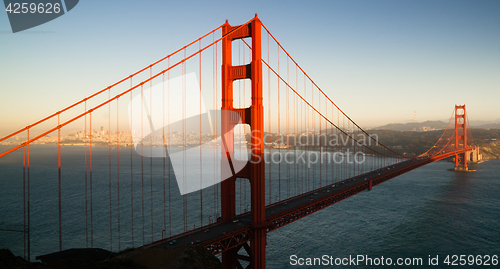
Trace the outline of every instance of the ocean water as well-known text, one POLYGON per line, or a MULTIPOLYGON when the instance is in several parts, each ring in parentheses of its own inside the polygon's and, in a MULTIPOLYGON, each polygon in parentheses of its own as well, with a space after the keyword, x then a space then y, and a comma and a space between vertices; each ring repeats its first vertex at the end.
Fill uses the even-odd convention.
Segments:
MULTIPOLYGON (((441 161, 427 165, 395 178, 376 187, 371 191, 361 193, 268 234, 267 261, 268 268, 292 268, 299 267, 289 257, 294 254, 299 258, 320 258, 324 255, 339 258, 362 255, 372 258, 391 258, 394 264, 397 258, 423 258, 423 267, 429 267, 429 256, 434 259, 438 254, 439 264, 433 268, 446 268, 445 259, 449 255, 452 262, 452 255, 500 255, 500 161, 493 160, 470 166, 477 172, 463 173, 446 171, 453 166, 449 162, 441 161)), ((362 262, 352 268, 371 268, 375 267, 362 262)), ((475 267, 467 264, 468 269, 475 267)))
MULTIPOLYGON (((438 256, 441 266, 447 255, 500 255, 500 194, 500 161, 494 160, 471 166, 478 171, 471 173, 461 173, 446 171, 453 165, 445 161, 433 163, 395 178, 376 187, 371 191, 361 193, 268 234, 267 257, 267 268, 296 268, 290 257, 296 254, 295 259, 322 258, 324 254, 334 259, 360 255, 374 259, 381 258, 422 258, 424 267, 430 258, 438 256)), ((184 196, 180 195, 171 167, 160 158, 141 158, 135 154, 130 154, 130 148, 120 148, 120 170, 116 166, 116 148, 112 148, 112 158, 108 157, 109 147, 93 147, 92 205, 90 197, 90 175, 84 176, 84 146, 67 146, 62 148, 62 227, 63 249, 75 247, 100 247, 116 251, 128 247, 140 245, 207 224, 215 219, 221 209, 213 205, 219 203, 220 189, 217 185, 184 196), (118 203, 118 170, 120 175, 120 202, 118 203), (203 205, 203 214, 198 210, 203 205)), ((59 247, 57 152, 55 146, 40 146, 31 147, 30 177, 31 257, 57 251, 59 247)), ((365 164, 357 167, 329 166, 330 170, 324 166, 267 165, 266 184, 273 190, 266 194, 266 204, 286 197, 290 193, 305 191, 369 169, 381 161, 368 158, 365 164), (296 173, 296 180, 290 179, 296 173)), ((0 229, 23 230, 23 202, 22 151, 18 151, 0 160, 0 229)), ((24 233, 0 231, 0 248, 8 248, 18 255, 24 255, 24 233)), ((250 197, 248 181, 237 180, 237 214, 249 210, 250 197)), ((355 267, 368 268, 373 267, 362 263, 355 267)), ((207 158, 213 157, 211 149, 203 149, 210 153, 207 158)))

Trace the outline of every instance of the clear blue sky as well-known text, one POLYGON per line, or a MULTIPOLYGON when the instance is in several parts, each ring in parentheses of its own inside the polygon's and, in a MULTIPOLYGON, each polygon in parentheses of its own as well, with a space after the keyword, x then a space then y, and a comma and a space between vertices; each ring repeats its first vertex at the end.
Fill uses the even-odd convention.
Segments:
POLYGON ((87 96, 130 74, 177 49, 228 20, 233 25, 244 23, 258 13, 261 20, 325 92, 349 115, 363 127, 372 127, 390 123, 412 121, 415 109, 418 121, 433 120, 447 120, 455 104, 467 103, 470 121, 500 121, 500 1, 278 1, 114 1, 82 0, 73 10, 58 19, 25 31, 12 34, 5 10, 0 12, 0 135, 16 130, 87 96))

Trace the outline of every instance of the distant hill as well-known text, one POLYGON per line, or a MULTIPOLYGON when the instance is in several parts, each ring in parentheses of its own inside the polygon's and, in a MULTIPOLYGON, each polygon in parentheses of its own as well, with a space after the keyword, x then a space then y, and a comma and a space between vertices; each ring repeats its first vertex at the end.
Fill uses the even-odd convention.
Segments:
POLYGON ((374 128, 372 129, 379 130, 383 130, 404 131, 425 131, 434 130, 445 129, 447 125, 448 124, 442 121, 426 121, 424 122, 399 123, 389 124, 382 126, 374 128))
POLYGON ((489 124, 484 124, 476 126, 472 126, 472 128, 476 128, 491 129, 500 129, 500 123, 491 123, 489 124))
MULTIPOLYGON (((440 121, 426 121, 424 122, 398 123, 389 124, 379 127, 373 128, 373 130, 383 130, 404 131, 425 131, 445 129, 447 124, 446 122, 440 121)), ((500 123, 488 123, 484 124, 484 121, 483 124, 471 124, 471 127, 477 129, 500 129, 500 123)))

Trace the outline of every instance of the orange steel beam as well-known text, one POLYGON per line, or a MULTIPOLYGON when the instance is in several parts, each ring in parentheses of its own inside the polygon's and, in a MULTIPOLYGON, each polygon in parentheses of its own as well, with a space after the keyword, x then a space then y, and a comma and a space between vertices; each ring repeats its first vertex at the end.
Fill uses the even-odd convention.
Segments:
MULTIPOLYGON (((251 192, 251 226, 252 236, 249 256, 250 256, 250 268, 265 268, 265 252, 266 242, 265 217, 265 181, 264 150, 263 140, 264 132, 263 105, 261 47, 261 30, 262 24, 257 15, 250 22, 239 26, 232 26, 226 21, 222 28, 222 33, 225 37, 222 42, 222 105, 221 110, 233 111, 241 115, 242 123, 250 125, 251 131, 251 161, 246 166, 244 173, 234 174, 231 178, 221 181, 221 221, 226 222, 232 221, 236 215, 235 192, 235 181, 237 177, 248 178, 250 182, 251 192), (250 65, 232 66, 232 41, 252 37, 252 59, 250 65), (235 109, 233 105, 233 82, 240 79, 251 79, 251 106, 243 109, 235 109)), ((229 119, 229 115, 222 116, 222 132, 226 147, 222 149, 222 157, 228 161, 234 160, 233 155, 233 128, 237 123, 229 119)), ((237 268, 241 266, 238 259, 237 249, 230 249, 222 254, 222 262, 225 268, 237 268)))
MULTIPOLYGON (((463 140, 463 148, 465 149, 467 148, 466 115, 466 110, 465 105, 456 105, 455 108, 455 149, 458 150, 459 148, 459 142, 463 140), (463 110, 463 114, 458 114, 459 110, 463 110), (459 132, 460 128, 461 129, 463 133, 461 135, 459 132)), ((463 160, 461 154, 456 154, 455 157, 455 167, 460 167, 458 166, 463 165, 464 169, 467 169, 467 158, 466 153, 464 153, 463 158, 463 160)))

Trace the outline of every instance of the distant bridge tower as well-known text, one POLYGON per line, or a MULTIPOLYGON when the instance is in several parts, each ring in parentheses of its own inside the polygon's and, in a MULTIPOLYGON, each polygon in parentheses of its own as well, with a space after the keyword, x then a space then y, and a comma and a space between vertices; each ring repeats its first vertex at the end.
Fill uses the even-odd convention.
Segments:
MULTIPOLYGON (((467 135, 466 114, 466 110, 465 105, 455 105, 455 150, 463 149, 467 149, 467 135)), ((467 162, 468 157, 467 153, 455 154, 455 171, 468 171, 467 162)))
MULTIPOLYGON (((222 33, 224 37, 222 44, 222 106, 221 110, 232 111, 239 114, 242 124, 248 124, 251 129, 251 162, 247 163, 244 169, 221 183, 221 218, 224 223, 234 220, 236 215, 235 190, 235 178, 246 178, 250 181, 251 193, 251 219, 252 231, 251 246, 245 244, 222 253, 222 262, 225 269, 241 268, 240 259, 250 261, 250 268, 265 268, 266 229, 265 222, 265 168, 263 160, 264 154, 264 147, 263 143, 264 129, 261 48, 261 20, 256 16, 252 22, 241 27, 237 26, 232 26, 226 21, 222 28, 222 33), (252 37, 252 59, 249 65, 232 66, 232 41, 252 37), (233 108, 233 82, 240 79, 251 79, 251 106, 246 108, 233 108), (243 246, 249 256, 238 255, 238 251, 243 246)), ((236 161, 233 157, 233 133, 231 129, 238 123, 229 116, 222 116, 222 131, 227 148, 222 151, 223 158, 227 158, 234 163, 236 161)))

